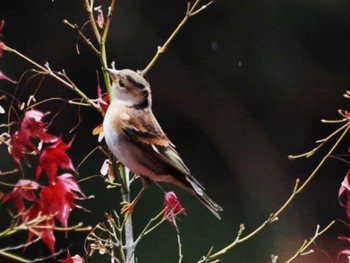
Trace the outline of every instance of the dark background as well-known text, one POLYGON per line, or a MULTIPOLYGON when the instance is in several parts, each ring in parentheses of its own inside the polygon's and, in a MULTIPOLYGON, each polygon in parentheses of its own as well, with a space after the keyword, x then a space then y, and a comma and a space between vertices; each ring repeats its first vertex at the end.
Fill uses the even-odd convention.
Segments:
MULTIPOLYGON (((267 0, 223 1, 218 0, 204 12, 190 20, 147 76, 153 91, 153 107, 155 115, 195 176, 207 189, 208 194, 223 206, 222 221, 218 220, 190 195, 170 185, 164 189, 177 191, 188 214, 178 222, 182 238, 184 262, 195 262, 213 246, 218 249, 233 241, 241 223, 245 223, 247 234, 263 222, 287 200, 297 178, 306 179, 325 153, 326 148, 308 160, 288 161, 287 155, 301 153, 313 148, 317 140, 325 137, 339 126, 320 123, 319 119, 339 119, 337 109, 347 109, 348 101, 342 96, 350 85, 350 3, 345 0, 312 0, 278 1, 267 0)), ((99 61, 77 36, 76 32, 63 24, 63 18, 82 26, 88 19, 82 1, 55 0, 27 1, 12 0, 0 5, 0 18, 7 22, 2 33, 4 42, 42 64, 48 61, 52 70, 64 69, 69 77, 90 97, 96 97, 96 72, 99 68, 99 61), (76 54, 76 43, 79 47, 80 55, 76 54)), ((247 242, 238 246, 221 258, 223 262, 271 262, 270 254, 278 254, 280 262, 284 262, 296 252, 304 239, 312 236, 318 223, 323 227, 335 218, 347 222, 345 212, 338 203, 338 190, 348 168, 346 162, 330 159, 312 182, 283 213, 278 221, 247 242)), ((157 46, 162 44, 184 16, 187 1, 178 0, 160 1, 123 1, 117 2, 107 46, 109 62, 115 61, 117 68, 143 69, 153 57, 157 46)), ((92 129, 102 122, 101 116, 92 110, 84 108, 80 110, 81 124, 71 134, 67 133, 79 120, 79 108, 53 101, 40 106, 38 110, 60 112, 50 127, 52 133, 61 134, 66 141, 77 135, 69 153, 76 165, 98 144, 97 138, 91 135, 92 129)), ((119 195, 116 190, 106 190, 103 180, 96 178, 80 184, 84 192, 96 198, 78 203, 93 212, 73 211, 69 221, 71 225, 81 221, 93 225, 103 219, 103 212, 118 209, 119 195)), ((143 239, 137 251, 138 262, 177 262, 177 244, 175 229, 168 223, 143 239)), ((317 241, 317 252, 310 256, 300 258, 294 262, 331 262, 336 259, 337 252, 350 245, 336 239, 338 235, 350 235, 345 223, 339 223, 317 241)), ((134 215, 136 233, 162 208, 162 192, 152 185, 138 204, 134 215)), ((33 67, 12 54, 5 53, 0 59, 0 70, 13 79, 19 80, 24 72, 33 67)), ((36 95, 38 100, 54 96, 72 98, 76 95, 50 78, 45 78, 36 95)), ((58 243, 70 247, 71 254, 83 253, 84 233, 70 233, 67 241, 58 233, 58 243)), ((95 153, 79 169, 81 179, 97 173, 104 159, 102 154, 95 153)), ((25 100, 39 86, 40 78, 27 73, 19 85, 20 99, 25 100)), ((3 145, 1 149, 2 169, 13 166, 3 145)), ((35 257, 47 254, 46 249, 29 248, 25 256, 35 257)), ((3 228, 8 224, 8 211, 2 207, 0 221, 3 228)), ((337 154, 348 154, 348 138, 336 151, 337 154)), ((2 81, 0 89, 12 93, 16 86, 2 81)), ((90 262, 109 262, 108 257, 96 257, 90 262)), ((94 39, 88 24, 83 31, 94 39)), ((26 240, 25 234, 17 236, 18 240, 26 240)), ((141 185, 135 185, 135 194, 141 185)))

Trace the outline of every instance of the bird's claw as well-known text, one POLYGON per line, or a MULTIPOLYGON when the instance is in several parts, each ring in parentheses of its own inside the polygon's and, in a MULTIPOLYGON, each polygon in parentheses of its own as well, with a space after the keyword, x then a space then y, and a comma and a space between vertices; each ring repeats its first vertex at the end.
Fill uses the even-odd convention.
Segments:
POLYGON ((122 206, 121 210, 121 214, 126 214, 124 215, 132 214, 133 212, 134 206, 135 208, 135 203, 133 202, 129 203, 131 202, 124 201, 120 203, 122 206))

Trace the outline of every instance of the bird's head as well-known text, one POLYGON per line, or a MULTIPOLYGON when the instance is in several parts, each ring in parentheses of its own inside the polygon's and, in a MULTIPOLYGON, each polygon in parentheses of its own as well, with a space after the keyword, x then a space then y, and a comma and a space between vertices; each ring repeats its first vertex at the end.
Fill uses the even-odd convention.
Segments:
POLYGON ((111 102, 116 101, 130 107, 133 107, 137 109, 143 109, 151 106, 151 93, 150 86, 146 79, 136 72, 129 69, 116 70, 114 69, 104 69, 108 71, 110 76, 113 81, 111 93, 111 102))

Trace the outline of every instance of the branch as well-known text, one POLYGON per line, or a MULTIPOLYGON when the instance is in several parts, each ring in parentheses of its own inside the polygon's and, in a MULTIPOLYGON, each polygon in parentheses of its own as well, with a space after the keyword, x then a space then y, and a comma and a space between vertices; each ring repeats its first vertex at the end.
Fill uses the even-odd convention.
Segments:
POLYGON ((59 227, 55 226, 54 229, 54 230, 61 231, 91 231, 92 229, 92 227, 90 226, 83 227, 83 223, 81 222, 73 226, 67 227, 59 227))
POLYGON ((89 14, 90 21, 96 38, 99 44, 101 41, 101 36, 99 32, 98 27, 94 18, 93 11, 93 6, 94 0, 85 0, 85 5, 86 9, 89 14), (91 5, 90 3, 91 1, 91 5))
POLYGON ((201 0, 196 0, 192 7, 190 2, 188 2, 186 14, 182 21, 179 24, 170 36, 162 46, 158 46, 157 51, 155 55, 152 59, 150 63, 146 66, 147 67, 140 72, 142 76, 146 75, 156 62, 162 53, 164 53, 177 34, 191 17, 196 15, 205 9, 211 4, 212 4, 214 0, 213 0, 197 9, 197 7, 201 0))
MULTIPOLYGON (((106 52, 106 47, 105 45, 107 38, 111 22, 112 14, 114 10, 116 2, 115 0, 111 0, 111 3, 108 9, 107 19, 103 29, 102 36, 101 35, 99 31, 98 26, 94 17, 93 11, 94 9, 94 0, 85 0, 85 2, 86 8, 89 14, 90 21, 96 38, 100 47, 99 56, 98 56, 100 60, 101 64, 101 68, 107 68, 108 66, 106 52)), ((103 70, 102 72, 107 92, 110 99, 111 97, 111 85, 109 76, 108 72, 103 70)))
MULTIPOLYGON (((132 214, 127 212, 124 216, 124 232, 125 236, 126 262, 134 263, 135 248, 134 244, 133 227, 132 218, 132 214)), ((130 203, 131 200, 130 195, 130 174, 123 165, 118 165, 118 169, 122 184, 121 191, 122 198, 122 202, 126 203, 130 203)))
MULTIPOLYGON (((87 103, 94 108, 99 111, 99 106, 95 103, 84 93, 74 84, 64 79, 57 74, 52 71, 48 66, 48 63, 45 67, 37 63, 18 51, 4 44, 3 49, 4 50, 13 53, 31 64, 42 71, 43 72, 40 73, 49 75, 55 79, 59 82, 66 86, 76 93, 87 103)), ((66 75, 63 72, 64 76, 66 75)))
POLYGON ((177 233, 178 249, 179 259, 178 263, 181 263, 184 256, 183 257, 182 250, 182 246, 180 232, 178 227, 175 223, 176 233, 177 233))
POLYGON ((33 259, 27 259, 15 254, 8 252, 9 251, 14 250, 23 249, 41 240, 41 237, 37 237, 37 238, 27 243, 18 245, 17 246, 2 248, 4 249, 0 249, 0 255, 9 259, 13 260, 17 262, 22 262, 26 263, 30 262, 31 263, 43 261, 48 260, 46 259, 54 258, 58 255, 64 251, 60 250, 58 252, 48 255, 49 256, 33 259))
MULTIPOLYGON (((301 186, 299 186, 300 181, 301 180, 297 179, 292 193, 284 204, 276 212, 271 214, 269 218, 266 220, 258 227, 246 236, 240 239, 240 231, 239 234, 234 241, 230 244, 216 253, 212 254, 211 253, 201 259, 198 263, 211 262, 215 259, 224 254, 233 248, 237 245, 246 241, 250 239, 259 233, 268 225, 278 220, 279 215, 285 210, 298 194, 302 192, 306 188, 317 173, 345 136, 350 130, 350 123, 346 123, 348 124, 343 126, 336 131, 339 132, 342 128, 343 132, 335 143, 313 171, 301 186)), ((328 226, 330 227, 333 223, 328 226)), ((242 226, 239 230, 241 231, 242 226)), ((328 227, 325 228, 328 229, 328 227)))
MULTIPOLYGON (((307 158, 311 156, 318 150, 330 139, 341 131, 349 125, 349 123, 346 123, 346 124, 342 126, 330 134, 330 135, 323 139, 317 141, 317 143, 319 143, 321 144, 310 151, 307 152, 302 154, 296 155, 291 155, 287 157, 292 160, 295 159, 305 157, 307 158)), ((343 120, 345 119, 337 121, 338 122, 343 122, 346 120, 343 120)), ((324 120, 323 122, 325 122, 324 120)))
POLYGON ((98 57, 100 54, 100 52, 92 43, 82 32, 78 27, 78 25, 76 24, 71 24, 67 19, 63 20, 64 24, 65 24, 74 29, 76 29, 79 35, 84 41, 92 50, 98 57))
MULTIPOLYGON (((89 245, 90 250, 89 255, 90 257, 95 251, 99 251, 100 255, 106 253, 111 256, 111 258, 117 262, 125 262, 125 258, 124 249, 122 245, 122 236, 123 226, 120 222, 120 218, 116 212, 114 212, 115 218, 109 214, 105 213, 107 219, 108 225, 102 224, 104 223, 99 223, 87 237, 85 242, 88 241, 92 241, 93 243, 89 245), (116 257, 114 250, 118 249, 119 258, 116 257), (102 231, 102 233, 95 234, 96 230, 102 231)), ((87 246, 85 243, 85 247, 87 246)))
POLYGON ((151 228, 152 223, 158 220, 164 213, 165 209, 164 209, 154 217, 150 219, 146 226, 144 228, 139 235, 135 242, 135 246, 140 242, 142 238, 151 232, 155 229, 162 223, 165 221, 164 217, 157 223, 153 226, 151 228))
POLYGON ((307 255, 314 252, 315 251, 311 249, 308 251, 305 250, 320 236, 324 233, 332 226, 335 224, 335 221, 333 221, 327 225, 323 230, 319 231, 321 226, 317 225, 316 231, 314 235, 308 242, 306 239, 299 249, 295 254, 295 255, 290 258, 286 263, 289 263, 293 261, 297 258, 301 256, 307 255))
POLYGON ((12 174, 18 173, 20 170, 17 168, 14 169, 9 171, 3 172, 0 171, 0 176, 2 176, 12 174))
POLYGON ((27 263, 31 261, 29 260, 14 254, 0 250, 0 255, 1 255, 9 259, 19 262, 27 263))

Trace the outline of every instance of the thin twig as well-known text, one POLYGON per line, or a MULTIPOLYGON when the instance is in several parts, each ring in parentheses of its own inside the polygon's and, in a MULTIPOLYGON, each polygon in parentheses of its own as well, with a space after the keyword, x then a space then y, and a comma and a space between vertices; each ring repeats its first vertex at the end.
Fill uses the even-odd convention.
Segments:
POLYGON ((78 25, 74 24, 74 25, 69 22, 68 20, 63 20, 64 24, 65 24, 74 29, 76 29, 79 35, 84 41, 92 50, 98 57, 100 54, 100 52, 92 43, 82 32, 78 27, 78 25))
POLYGON ((314 235, 308 242, 306 239, 299 249, 286 263, 289 263, 293 261, 297 258, 301 256, 309 254, 314 252, 312 249, 308 251, 305 250, 320 236, 324 233, 331 227, 335 224, 335 221, 333 221, 327 225, 323 230, 319 231, 321 226, 317 225, 316 231, 314 235))
POLYGON ((43 66, 37 63, 18 51, 8 46, 4 45, 3 50, 16 54, 16 55, 25 60, 39 69, 44 73, 49 75, 61 83, 69 88, 80 96, 83 100, 94 108, 98 110, 100 110, 99 106, 96 104, 75 85, 66 81, 57 74, 52 71, 47 67, 43 67, 43 66))
POLYGON ((185 16, 173 32, 162 46, 158 46, 157 51, 153 58, 152 59, 146 67, 146 68, 141 71, 141 75, 143 76, 147 74, 148 72, 154 65, 159 58, 161 54, 165 52, 168 47, 175 37, 186 23, 192 16, 196 15, 202 11, 211 4, 214 2, 212 1, 211 1, 207 4, 197 9, 196 9, 201 0, 196 0, 192 7, 190 2, 188 2, 186 14, 185 16))
POLYGON ((147 224, 141 232, 139 236, 136 240, 135 242, 136 244, 145 236, 151 232, 160 225, 160 223, 164 222, 164 218, 161 219, 158 223, 151 227, 152 223, 156 221, 163 215, 165 210, 162 210, 162 211, 155 216, 156 217, 151 218, 147 224))
POLYGON ((73 226, 69 227, 54 227, 54 230, 61 231, 91 231, 92 229, 92 227, 91 226, 83 227, 82 228, 83 224, 82 222, 79 223, 73 226))
MULTIPOLYGON (((101 34, 93 14, 94 6, 94 1, 92 0, 85 0, 86 9, 87 9, 93 30, 94 33, 100 48, 99 54, 99 58, 101 63, 101 68, 107 68, 108 66, 107 58, 106 53, 106 46, 105 46, 111 22, 112 14, 114 10, 116 2, 115 0, 111 0, 111 3, 108 9, 108 13, 106 22, 104 26, 104 29, 101 36, 101 34)), ((112 98, 111 93, 111 85, 109 75, 107 71, 102 71, 103 76, 109 98, 112 98)))
POLYGON ((182 250, 182 246, 180 232, 178 226, 175 224, 176 231, 178 244, 178 249, 179 259, 178 263, 181 263, 184 256, 183 257, 182 250))
POLYGON ((101 41, 101 36, 95 19, 93 13, 93 9, 94 0, 85 0, 85 3, 86 9, 89 14, 90 21, 96 38, 99 44, 101 41))
POLYGON ((342 126, 330 134, 330 135, 323 139, 316 141, 321 144, 310 151, 307 152, 302 154, 296 155, 289 155, 288 158, 291 159, 295 159, 304 157, 308 157, 307 158, 311 156, 319 149, 331 138, 347 127, 349 124, 350 123, 346 123, 346 124, 342 126))
POLYGON ((0 250, 0 255, 9 259, 13 260, 17 262, 20 262, 27 263, 31 261, 27 259, 11 253, 0 250))
MULTIPOLYGON (((36 107, 44 103, 52 101, 62 101, 68 103, 70 102, 66 99, 65 99, 58 97, 51 97, 46 99, 45 99, 38 102, 27 107, 27 109, 31 109, 36 107)), ((90 104, 87 106, 91 106, 90 104)))
POLYGON ((17 168, 14 169, 9 171, 4 172, 0 172, 0 176, 2 176, 12 174, 18 173, 20 170, 17 168))

